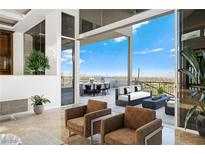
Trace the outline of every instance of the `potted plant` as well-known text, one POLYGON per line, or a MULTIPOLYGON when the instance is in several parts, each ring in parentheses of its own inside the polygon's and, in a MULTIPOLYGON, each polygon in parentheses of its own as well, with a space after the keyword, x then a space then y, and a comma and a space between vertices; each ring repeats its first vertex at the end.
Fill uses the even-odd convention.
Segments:
POLYGON ((34 96, 32 96, 31 99, 33 103, 31 104, 33 107, 33 111, 34 109, 35 114, 41 114, 43 112, 44 108, 43 104, 50 103, 50 100, 46 98, 44 98, 43 94, 42 96, 36 95, 34 96))
POLYGON ((28 58, 28 60, 26 64, 26 71, 30 74, 39 75, 44 73, 46 69, 49 69, 50 67, 48 58, 41 52, 39 51, 32 51, 28 58))
POLYGON ((181 52, 182 56, 186 59, 193 68, 195 71, 195 73, 190 72, 188 69, 184 68, 177 70, 180 72, 188 76, 192 79, 194 86, 193 84, 194 89, 198 89, 194 91, 192 91, 191 96, 194 97, 198 94, 201 94, 201 97, 198 102, 194 106, 189 109, 186 115, 185 122, 185 130, 186 128, 190 118, 192 117, 195 112, 198 113, 196 120, 196 127, 199 132, 199 133, 201 136, 205 136, 205 52, 203 51, 201 51, 202 55, 202 59, 200 60, 198 60, 197 55, 191 48, 187 48, 181 52))
POLYGON ((163 94, 164 94, 164 90, 163 87, 159 87, 157 90, 157 95, 152 97, 152 100, 156 100, 162 98, 163 94))

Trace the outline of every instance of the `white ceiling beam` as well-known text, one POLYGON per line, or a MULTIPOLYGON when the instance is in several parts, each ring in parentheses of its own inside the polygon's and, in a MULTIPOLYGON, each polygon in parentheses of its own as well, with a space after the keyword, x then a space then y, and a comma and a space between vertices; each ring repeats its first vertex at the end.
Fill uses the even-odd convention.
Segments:
POLYGON ((115 30, 117 32, 123 35, 128 37, 132 36, 132 26, 129 26, 127 27, 115 30))
POLYGON ((7 11, 0 9, 0 17, 11 20, 19 21, 23 20, 25 15, 24 14, 20 14, 7 11))
POLYGON ((13 26, 3 25, 5 24, 0 24, 0 29, 7 30, 12 30, 13 28, 13 26))
POLYGON ((37 24, 44 20, 45 20, 46 15, 53 11, 57 11, 53 9, 33 9, 29 11, 26 15, 24 19, 25 20, 20 21, 16 24, 14 25, 13 30, 16 31, 21 32, 25 32, 37 24))

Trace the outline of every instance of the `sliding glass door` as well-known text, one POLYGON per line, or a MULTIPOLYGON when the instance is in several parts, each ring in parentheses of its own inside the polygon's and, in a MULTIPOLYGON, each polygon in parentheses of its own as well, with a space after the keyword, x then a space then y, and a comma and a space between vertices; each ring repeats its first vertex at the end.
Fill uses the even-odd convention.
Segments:
MULTIPOLYGON (((190 108, 197 104, 199 99, 202 95, 200 93, 194 97, 191 97, 191 95, 192 91, 199 90, 198 86, 202 86, 202 84, 199 77, 197 73, 191 64, 182 56, 181 51, 188 49, 193 51, 196 55, 199 62, 201 62, 202 58, 202 53, 205 49, 205 10, 192 10, 188 9, 190 10, 180 10, 180 40, 179 44, 180 50, 180 56, 179 67, 187 70, 191 72, 197 79, 198 77, 198 81, 196 82, 191 78, 181 73, 180 72, 179 80, 180 86, 179 97, 180 101, 179 102, 178 121, 179 127, 184 127, 186 114, 190 108)), ((189 129, 196 130, 196 120, 197 114, 194 114, 190 119, 188 124, 187 127, 189 129)))
POLYGON ((61 36, 62 34, 61 45, 62 43, 61 48, 61 105, 63 106, 71 104, 74 104, 74 60, 75 42, 74 38, 75 34, 74 30, 74 21, 75 21, 73 16, 63 13, 62 14, 62 29, 61 36))
POLYGON ((62 38, 62 43, 61 60, 61 104, 62 106, 72 104, 74 103, 74 67, 73 63, 74 47, 74 41, 72 40, 62 38))

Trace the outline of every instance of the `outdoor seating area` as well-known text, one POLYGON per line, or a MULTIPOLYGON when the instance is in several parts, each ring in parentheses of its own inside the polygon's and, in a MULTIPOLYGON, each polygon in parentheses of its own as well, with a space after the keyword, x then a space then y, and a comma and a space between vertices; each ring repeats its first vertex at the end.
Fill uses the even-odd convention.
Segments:
MULTIPOLYGON (((81 95, 80 99, 80 103, 81 105, 85 105, 85 104, 89 99, 93 99, 101 101, 107 102, 108 108, 109 108, 113 109, 111 110, 117 113, 123 113, 125 109, 126 106, 131 106, 126 104, 128 103, 127 101, 123 101, 123 105, 116 105, 116 89, 119 89, 117 88, 111 88, 109 91, 109 95, 97 95, 95 96, 91 95, 87 95, 82 97, 81 95)), ((162 123, 170 126, 174 126, 175 123, 174 122, 175 118, 174 115, 168 114, 166 114, 166 103, 164 103, 168 101, 165 101, 160 108, 156 109, 155 108, 157 118, 158 118, 162 119, 162 123)), ((141 105, 143 104, 143 100, 147 98, 150 98, 150 96, 138 100, 138 104, 136 105, 131 105, 141 108, 145 108, 141 105)), ((140 93, 140 92, 141 91, 137 92, 140 93)), ((151 94, 148 92, 147 92, 147 93, 151 94)), ((117 103, 119 103, 118 101, 117 103)), ((174 103, 173 105, 175 105, 174 103)))
POLYGON ((81 96, 86 95, 91 95, 93 96, 102 94, 100 95, 107 95, 110 88, 110 83, 107 83, 99 81, 94 81, 96 82, 80 82, 80 94, 81 96))
POLYGON ((126 105, 134 106, 142 103, 143 99, 151 97, 151 92, 147 92, 143 91, 141 85, 131 85, 133 86, 120 87, 116 89, 115 96, 115 101, 117 102, 115 102, 117 106, 128 106, 126 105))

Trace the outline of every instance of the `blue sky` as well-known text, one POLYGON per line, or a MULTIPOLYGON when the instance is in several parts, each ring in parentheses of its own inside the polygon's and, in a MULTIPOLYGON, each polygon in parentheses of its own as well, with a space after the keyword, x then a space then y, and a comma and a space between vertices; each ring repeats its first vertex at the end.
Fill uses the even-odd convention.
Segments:
POLYGON ((170 15, 165 16, 148 21, 141 23, 141 25, 135 26, 133 27, 138 27, 137 29, 133 31, 133 75, 137 74, 137 69, 140 68, 141 74, 143 76, 174 76, 175 59, 174 54, 174 14, 170 14, 170 15))
MULTIPOLYGON (((140 67, 141 76, 174 76, 174 53, 173 55, 174 47, 174 15, 170 14, 162 17, 143 22, 133 26, 133 48, 132 46, 133 54, 133 76, 137 76, 137 71, 140 67)), ((118 38, 107 40, 100 42, 90 44, 83 46, 81 46, 80 51, 81 64, 80 65, 80 74, 87 75, 109 75, 113 76, 117 75, 122 76, 127 76, 127 71, 128 41, 126 37, 118 38)), ((71 65, 68 60, 63 60, 62 65, 62 70, 69 72, 71 69, 71 65)), ((66 59, 65 55, 67 54, 67 58, 70 58, 68 50, 66 54, 62 54, 63 59, 66 59)))

